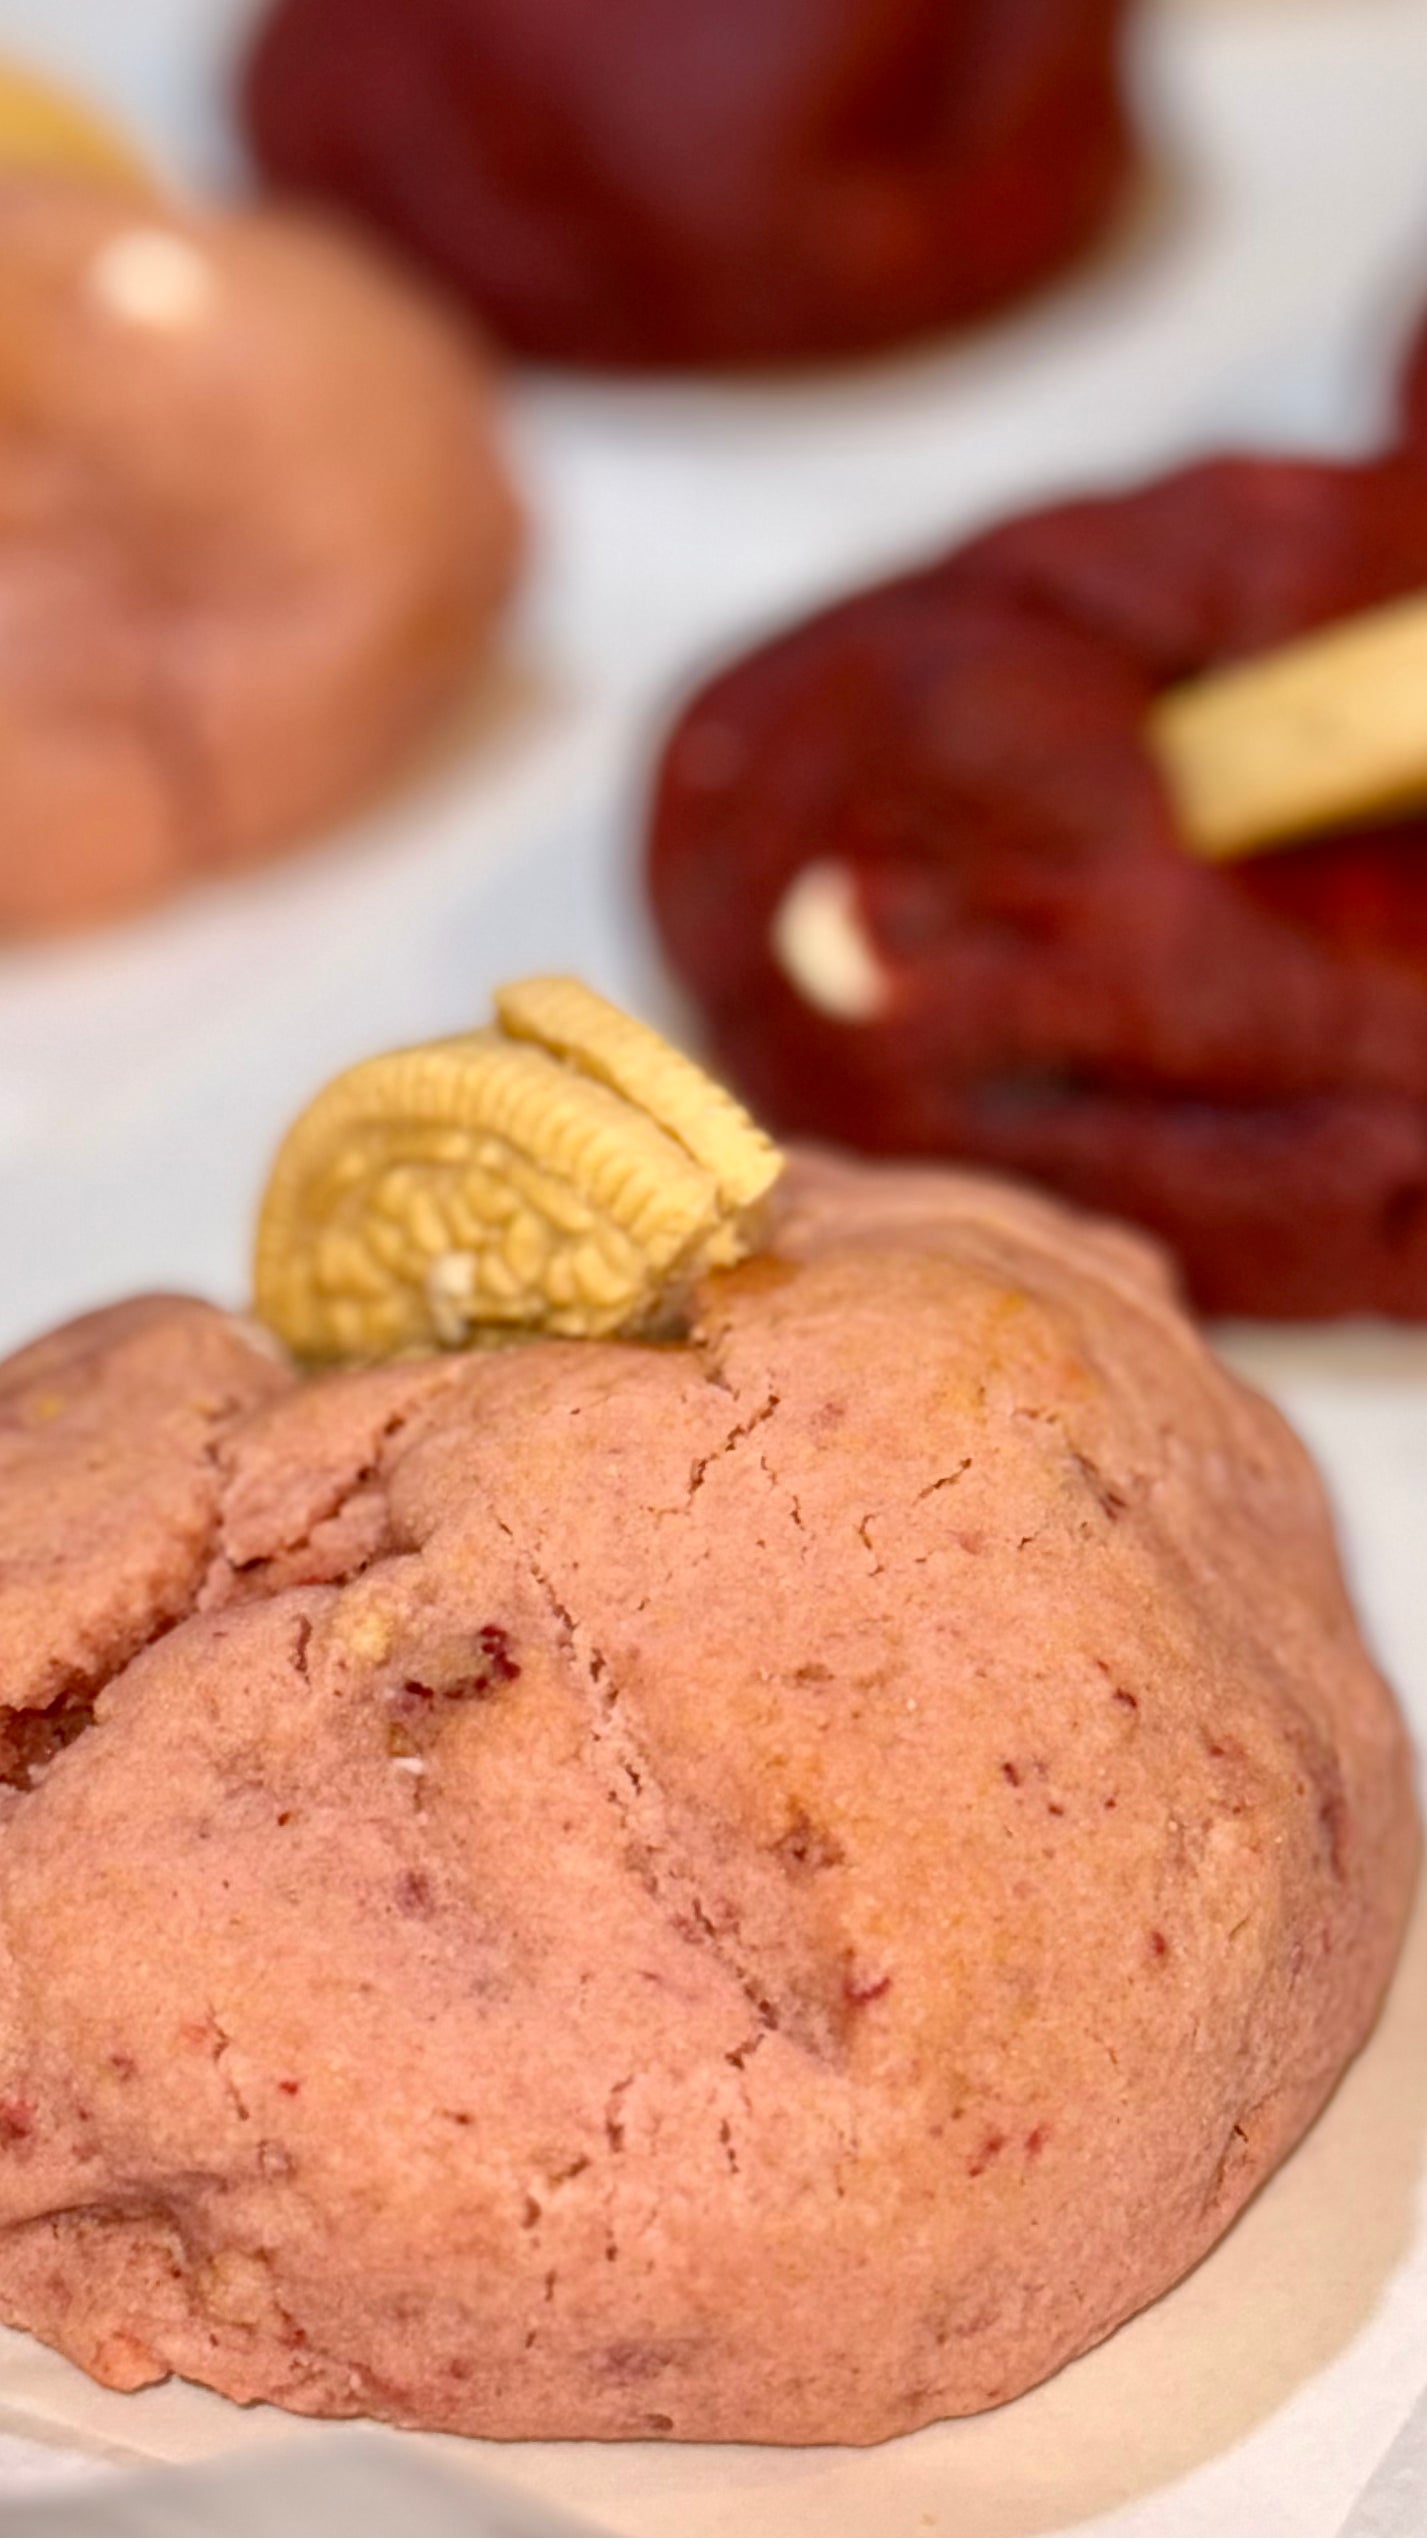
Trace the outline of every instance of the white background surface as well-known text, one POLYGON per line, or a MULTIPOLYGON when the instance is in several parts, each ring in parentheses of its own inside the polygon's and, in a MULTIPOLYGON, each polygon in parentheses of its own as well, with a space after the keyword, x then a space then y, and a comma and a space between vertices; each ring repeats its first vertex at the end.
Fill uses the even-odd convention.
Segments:
MULTIPOLYGON (((527 377, 512 384, 512 442, 538 521, 537 562, 502 672, 473 703, 467 731, 380 810, 285 868, 78 945, 0 955, 0 1346, 78 1307, 138 1284, 189 1285, 241 1299, 253 1197, 277 1132, 325 1073, 373 1047, 479 1017, 492 981, 529 967, 572 966, 663 1020, 675 1012, 640 917, 634 862, 639 792, 662 710, 694 664, 804 600, 1020 500, 1124 474, 1227 437, 1357 447, 1382 426, 1394 350, 1427 282, 1427 0, 1164 0, 1147 22, 1138 75, 1159 142, 1160 176, 1114 248, 1057 296, 960 344, 806 382, 648 389, 527 377)), ((500 2459, 505 2473, 651 2538, 744 2531, 998 2538, 1073 2525, 1112 2538, 1331 2538, 1409 2410, 1423 2375, 1427 2248, 1420 2205, 1427 2080, 1413 2081, 1413 2001, 1427 1994, 1427 1965, 1414 1992, 1301 2155, 1209 2265, 1160 2309, 1018 2408, 869 2455, 527 2450, 500 2459), (1324 2221, 1329 2195, 1352 2216, 1342 2244, 1324 2221), (1304 2316, 1325 2298, 1336 2325, 1307 2335, 1304 2316)), ((1377 1642, 1427 1734, 1427 1606, 1420 1549, 1427 1496, 1427 1336, 1240 1336, 1234 1345, 1281 1396, 1326 1461, 1377 1642)), ((144 129, 168 166, 196 182, 237 176, 222 82, 249 0, 0 0, 0 43, 74 75, 144 129)), ((0 2342, 0 2421, 123 2452, 183 2455, 272 2430, 187 2390, 92 2400, 63 2366, 14 2337, 0 2342)))

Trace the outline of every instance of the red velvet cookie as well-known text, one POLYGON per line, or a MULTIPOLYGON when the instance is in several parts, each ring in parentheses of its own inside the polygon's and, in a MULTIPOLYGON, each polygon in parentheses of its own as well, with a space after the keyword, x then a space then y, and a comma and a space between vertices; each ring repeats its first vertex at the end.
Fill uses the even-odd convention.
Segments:
POLYGON ((1082 501, 1012 521, 927 570, 864 592, 783 635, 711 682, 681 715, 660 771, 651 856, 653 898, 670 958, 705 1011, 720 1061, 774 1125, 883 1151, 966 1156, 1036 1176, 1089 1203, 1140 1219, 1173 1243, 1205 1308, 1292 1317, 1370 1310, 1427 1318, 1427 820, 1422 817, 1217 869, 1189 856, 1141 732, 1148 703, 1168 683, 1427 584, 1427 471, 1396 460, 1363 467, 1224 458, 1116 498, 1082 501))
POLYGON ((436 268, 510 344, 545 359, 626 366, 756 362, 845 354, 981 313, 1051 272, 1095 236, 1119 195, 1131 155, 1115 58, 1127 0, 722 0, 716 10, 658 0, 339 0, 281 0, 249 67, 246 109, 259 159, 276 182, 353 205, 436 268))

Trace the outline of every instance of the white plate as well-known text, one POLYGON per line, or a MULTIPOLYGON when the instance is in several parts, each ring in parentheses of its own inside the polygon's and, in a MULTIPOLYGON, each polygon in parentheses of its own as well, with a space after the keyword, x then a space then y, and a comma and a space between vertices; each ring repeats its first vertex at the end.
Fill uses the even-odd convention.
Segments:
MULTIPOLYGON (((1162 142, 1160 184, 1113 248, 1061 293, 962 343, 799 383, 641 387, 527 377, 514 385, 512 435, 541 520, 540 558, 503 672, 473 704, 468 729, 394 800, 290 865, 79 945, 0 956, 0 1345, 104 1295, 155 1282, 241 1297, 252 1199, 276 1132, 325 1073, 372 1046, 463 1024, 501 974, 567 964, 658 1015, 670 1005, 640 910, 635 863, 639 790, 664 701, 700 660, 771 617, 1021 500, 1118 476, 1232 436, 1361 445, 1384 417, 1391 359, 1427 274, 1427 0, 1167 0, 1147 21, 1139 75, 1162 142)), ((1332 2538, 1421 2384, 1427 2245, 1417 2210, 1427 2118, 1427 1929, 1422 1930, 1386 2025, 1309 2143, 1209 2262, 1157 2309, 1017 2407, 865 2455, 529 2448, 500 2454, 501 2471, 632 2534, 1001 2538, 1072 2527, 1119 2538, 1332 2538)), ((1427 1483, 1427 1336, 1244 1334, 1230 1343, 1290 1408, 1329 1470, 1370 1626, 1427 1735, 1427 1658, 1419 1546, 1427 1483)), ((251 0, 0 0, 0 43, 79 76, 144 128, 167 163, 193 177, 237 175, 222 78, 251 0)), ((0 2426, 111 2455, 190 2455, 284 2429, 186 2388, 107 2397, 24 2339, 0 2340, 0 2426)))

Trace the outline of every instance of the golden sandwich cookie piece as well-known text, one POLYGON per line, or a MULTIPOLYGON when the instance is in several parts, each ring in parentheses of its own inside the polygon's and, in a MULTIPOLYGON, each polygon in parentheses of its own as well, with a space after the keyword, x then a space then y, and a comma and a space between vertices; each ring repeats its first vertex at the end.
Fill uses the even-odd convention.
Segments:
POLYGON ((1208 861, 1230 860, 1427 799, 1427 595, 1414 597, 1357 615, 1247 661, 1184 682, 1158 698, 1147 720, 1146 736, 1173 798, 1185 844, 1208 861))
POLYGON ((498 990, 495 1001, 499 1025, 512 1038, 535 1043, 632 1101, 715 1177, 723 1205, 735 1213, 756 1204, 770 1189, 782 1169, 782 1155, 741 1106, 723 1087, 659 1034, 571 977, 537 977, 498 990))
POLYGON ((500 1014, 516 1016, 525 1037, 487 1029, 368 1059, 332 1081, 299 1118, 279 1149, 260 1212, 255 1278, 257 1312, 304 1361, 360 1361, 542 1332, 562 1337, 653 1336, 673 1328, 690 1284, 707 1269, 740 1259, 757 1241, 758 1204, 782 1168, 776 1151, 724 1092, 659 1038, 571 981, 537 980, 503 992, 500 1014), (706 1088, 707 1134, 696 1121, 698 1088, 706 1088), (683 1134, 664 1123, 677 1112, 683 1134))

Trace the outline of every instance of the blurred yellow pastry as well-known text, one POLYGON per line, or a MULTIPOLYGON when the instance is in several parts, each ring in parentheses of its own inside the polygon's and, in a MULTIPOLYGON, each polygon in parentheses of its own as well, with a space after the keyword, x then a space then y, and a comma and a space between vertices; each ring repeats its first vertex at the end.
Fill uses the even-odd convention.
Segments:
POLYGON ((0 173, 49 172, 102 183, 135 197, 154 200, 161 191, 156 176, 122 130, 86 102, 22 64, 0 56, 0 173))

